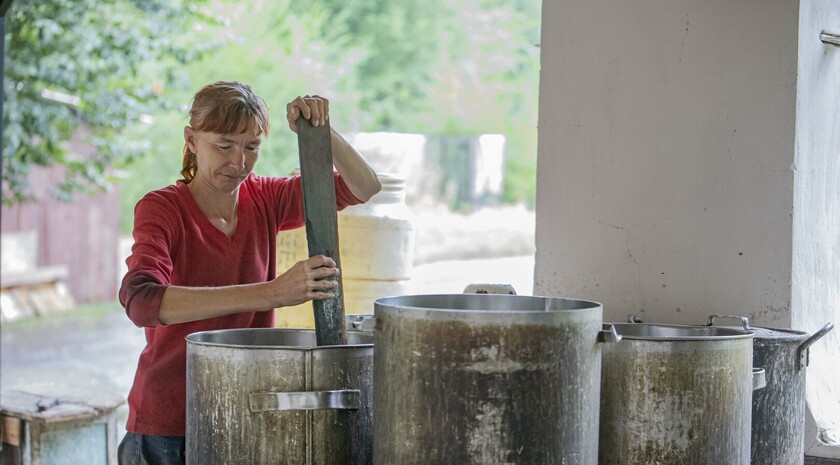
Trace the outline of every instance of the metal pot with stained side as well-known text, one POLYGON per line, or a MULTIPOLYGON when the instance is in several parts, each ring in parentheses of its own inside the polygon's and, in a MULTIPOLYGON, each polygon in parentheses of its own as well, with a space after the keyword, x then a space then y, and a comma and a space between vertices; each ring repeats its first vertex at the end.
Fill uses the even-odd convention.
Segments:
POLYGON ((714 327, 627 323, 613 325, 622 338, 620 343, 603 346, 602 359, 599 464, 606 465, 660 464, 665 465, 704 465, 709 464, 750 465, 750 408, 753 390, 763 387, 764 370, 752 368, 752 333, 748 331, 714 327))
POLYGON ((372 336, 369 332, 347 331, 348 345, 316 346, 315 330, 266 328, 262 329, 235 329, 199 332, 187 335, 187 413, 186 460, 188 465, 267 465, 271 464, 368 465, 372 463, 373 432, 372 409, 372 379, 373 351, 372 336))
POLYGON ((496 294, 399 296, 375 300, 374 418, 374 463, 393 465, 495 463, 595 465, 598 459, 598 412, 601 353, 602 342, 619 340, 615 332, 602 324, 602 304, 583 300, 496 294))
POLYGON ((767 387, 753 394, 751 420, 751 464, 756 465, 772 464, 777 465, 801 465, 804 455, 804 429, 806 402, 805 394, 806 376, 810 346, 834 328, 829 322, 813 334, 803 331, 750 326, 748 318, 742 316, 710 315, 707 326, 714 326, 718 319, 737 319, 742 323, 735 328, 753 332, 753 365, 765 367, 767 387))

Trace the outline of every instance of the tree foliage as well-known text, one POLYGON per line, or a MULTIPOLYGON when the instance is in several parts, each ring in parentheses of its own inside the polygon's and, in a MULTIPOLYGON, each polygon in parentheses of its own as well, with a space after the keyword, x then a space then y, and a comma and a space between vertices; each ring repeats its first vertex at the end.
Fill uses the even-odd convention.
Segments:
POLYGON ((272 115, 273 130, 264 147, 258 169, 261 173, 284 174, 296 165, 296 139, 285 127, 283 115, 287 101, 297 95, 317 93, 331 97, 333 118, 341 131, 389 131, 434 134, 505 134, 507 141, 506 201, 533 203, 535 191, 537 102, 539 59, 540 0, 251 0, 236 2, 205 0, 200 11, 185 0, 86 0, 16 0, 7 15, 6 128, 4 154, 4 192, 23 192, 27 167, 57 162, 68 166, 68 180, 62 187, 65 193, 84 186, 106 186, 110 167, 127 167, 132 182, 123 184, 124 209, 128 212, 141 194, 177 180, 186 104, 201 85, 223 78, 247 81, 267 102, 272 115), (66 150, 68 137, 82 124, 90 125, 97 154, 84 161, 66 150), (45 88, 80 98, 75 107, 42 98, 45 88), (152 123, 138 123, 143 114, 154 115, 152 123))
POLYGON ((321 2, 296 2, 298 13, 307 16, 316 16, 320 18, 318 34, 330 48, 333 56, 354 55, 356 59, 352 70, 345 74, 346 82, 356 96, 359 111, 364 115, 361 125, 378 130, 412 130, 425 115, 432 111, 428 98, 435 81, 435 71, 446 45, 446 29, 456 15, 448 2, 440 0, 330 0, 321 2))
POLYGON ((3 134, 2 193, 4 204, 32 199, 29 175, 32 166, 64 165, 66 177, 53 193, 60 198, 69 199, 74 191, 92 191, 108 188, 111 167, 138 156, 149 148, 148 140, 126 137, 124 129, 145 116, 172 106, 162 90, 183 81, 176 72, 179 65, 198 59, 213 47, 213 42, 192 40, 196 36, 186 33, 195 24, 217 25, 217 20, 201 12, 198 2, 157 0, 15 0, 6 15, 3 134), (86 134, 86 140, 93 148, 90 154, 75 153, 68 142, 80 134, 86 134), (141 71, 151 65, 158 69, 153 80, 141 71))

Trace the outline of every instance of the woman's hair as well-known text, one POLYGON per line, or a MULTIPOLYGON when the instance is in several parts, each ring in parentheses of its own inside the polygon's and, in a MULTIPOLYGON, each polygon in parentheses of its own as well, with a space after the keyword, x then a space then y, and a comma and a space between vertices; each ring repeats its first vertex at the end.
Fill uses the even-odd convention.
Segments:
MULTIPOLYGON (((263 99, 255 94, 249 85, 234 81, 218 81, 204 87, 195 94, 189 113, 189 125, 194 131, 209 132, 219 134, 241 134, 256 130, 257 135, 269 136, 269 126, 268 109, 263 99)), ((183 167, 181 174, 185 183, 189 183, 193 179, 197 167, 196 156, 185 143, 183 154, 183 167)))

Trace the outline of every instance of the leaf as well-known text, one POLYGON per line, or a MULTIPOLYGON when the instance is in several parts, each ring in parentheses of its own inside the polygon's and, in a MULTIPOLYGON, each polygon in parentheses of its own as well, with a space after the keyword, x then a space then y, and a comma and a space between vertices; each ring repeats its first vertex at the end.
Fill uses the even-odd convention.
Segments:
POLYGON ((144 115, 172 105, 164 94, 151 92, 147 74, 150 63, 159 63, 165 76, 180 65, 173 55, 180 55, 183 61, 189 61, 212 49, 215 42, 206 41, 194 52, 197 39, 186 33, 194 24, 212 25, 216 22, 201 10, 207 1, 190 2, 191 8, 184 7, 186 0, 90 0, 83 2, 67 0, 15 0, 6 15, 3 157, 3 202, 8 204, 32 197, 27 179, 30 165, 64 165, 68 178, 53 192, 67 200, 75 190, 109 189, 106 173, 112 165, 137 155, 139 144, 118 133, 144 115), (97 139, 95 155, 87 157, 82 165, 67 154, 67 144, 80 127, 97 139), (111 146, 121 145, 135 148, 131 150, 110 150, 111 146))

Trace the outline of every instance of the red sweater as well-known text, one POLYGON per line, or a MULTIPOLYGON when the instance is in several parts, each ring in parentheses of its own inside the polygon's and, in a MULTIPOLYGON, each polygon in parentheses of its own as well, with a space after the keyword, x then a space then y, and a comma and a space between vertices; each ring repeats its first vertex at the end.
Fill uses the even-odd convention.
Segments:
MULTIPOLYGON (((134 382, 128 398, 129 410, 126 430, 135 433, 164 436, 184 436, 186 405, 186 335, 201 331, 237 328, 260 328, 273 326, 273 311, 249 312, 179 324, 165 325, 159 321, 159 308, 167 285, 200 287, 221 286, 265 282, 274 278, 276 270, 276 236, 278 231, 303 226, 304 219, 300 177, 283 178, 261 177, 251 174, 240 187, 236 230, 232 238, 213 226, 194 200, 186 184, 181 183, 148 193, 135 206, 134 245, 127 261, 128 271, 123 279, 119 297, 130 319, 139 327, 145 327, 147 344, 140 356, 134 382)), ((336 172, 335 180, 338 209, 360 203, 336 172)))

